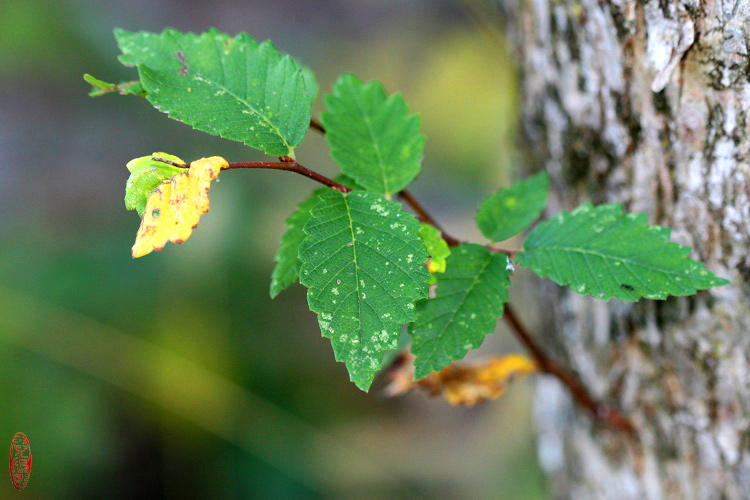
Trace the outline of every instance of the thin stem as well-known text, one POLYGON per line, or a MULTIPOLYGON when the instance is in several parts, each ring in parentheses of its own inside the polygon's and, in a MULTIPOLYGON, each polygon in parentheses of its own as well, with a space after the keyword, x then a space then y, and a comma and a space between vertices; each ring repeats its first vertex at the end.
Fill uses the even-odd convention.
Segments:
POLYGON ((494 253, 501 253, 506 254, 509 258, 513 259, 521 251, 519 250, 512 249, 508 249, 500 247, 493 245, 485 245, 489 250, 494 253))
POLYGON ((596 401, 579 379, 569 372, 565 367, 554 361, 538 346, 517 317, 511 305, 506 302, 503 318, 509 325, 515 335, 539 366, 540 371, 556 377, 561 383, 567 387, 576 402, 590 412, 595 419, 606 424, 611 427, 623 430, 635 436, 636 432, 631 422, 616 409, 596 401))
POLYGON ((283 170, 293 172, 302 175, 343 193, 351 191, 351 189, 323 175, 309 169, 301 165, 297 161, 287 157, 283 157, 281 162, 229 162, 229 166, 224 169, 250 169, 257 168, 264 169, 283 170))
POLYGON ((419 202, 406 190, 402 190, 398 194, 414 211, 421 222, 432 225, 442 233, 442 237, 449 246, 458 246, 461 242, 461 241, 447 234, 435 220, 429 214, 419 202))
MULTIPOLYGON (((440 231, 442 237, 451 248, 465 242, 454 237, 445 232, 442 228, 436 221, 412 195, 406 190, 401 190, 398 194, 414 211, 421 222, 432 225, 440 231)), ((492 245, 485 245, 491 252, 498 253, 503 253, 512 258, 520 251, 512 250, 499 247, 492 245)))
MULTIPOLYGON (((229 162, 227 167, 222 170, 237 169, 268 169, 290 171, 305 176, 331 188, 344 193, 351 191, 351 189, 323 175, 309 169, 303 166, 296 161, 288 157, 281 157, 279 162, 229 162)), ((172 165, 181 168, 189 168, 189 165, 177 163, 163 158, 153 157, 153 160, 172 165)))
MULTIPOLYGON (((414 211, 419 221, 425 223, 432 225, 440 231, 442 237, 450 247, 455 247, 464 242, 448 234, 437 222, 411 194, 408 190, 401 190, 398 194, 414 211)), ((512 259, 520 250, 515 250, 507 249, 493 245, 485 245, 492 253, 503 253, 512 259)), ((325 127, 316 119, 311 117, 310 124, 311 128, 324 135, 325 133, 325 127)))
POLYGON ((309 127, 317 131, 322 134, 325 134, 325 129, 323 125, 317 119, 313 118, 311 118, 309 127))

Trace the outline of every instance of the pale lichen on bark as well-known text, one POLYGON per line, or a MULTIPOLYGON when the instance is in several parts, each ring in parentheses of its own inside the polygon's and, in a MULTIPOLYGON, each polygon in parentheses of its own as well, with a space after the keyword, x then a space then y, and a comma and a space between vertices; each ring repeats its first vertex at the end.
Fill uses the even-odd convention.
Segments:
POLYGON ((672 239, 694 247, 693 257, 733 284, 690 297, 659 302, 606 303, 546 285, 552 315, 545 339, 597 395, 617 401, 639 429, 640 442, 595 426, 583 412, 575 411, 554 380, 540 381, 536 413, 539 430, 539 457, 550 476, 553 496, 580 498, 750 498, 750 257, 750 168, 747 163, 749 150, 750 68, 750 3, 745 0, 583 0, 579 1, 507 0, 500 3, 506 15, 508 32, 517 50, 522 81, 523 130, 531 164, 548 170, 553 182, 549 213, 572 208, 585 201, 623 203, 629 211, 647 212, 654 223, 674 228, 672 239))

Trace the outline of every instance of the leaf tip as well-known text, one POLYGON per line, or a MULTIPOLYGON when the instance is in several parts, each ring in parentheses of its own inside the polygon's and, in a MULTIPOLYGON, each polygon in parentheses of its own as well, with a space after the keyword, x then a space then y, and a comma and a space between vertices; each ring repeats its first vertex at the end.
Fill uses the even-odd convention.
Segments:
POLYGON ((727 285, 731 284, 731 281, 724 278, 723 278, 716 276, 713 280, 711 284, 712 287, 718 287, 727 285))
POLYGON ((367 379, 361 379, 352 380, 359 389, 366 393, 368 393, 373 381, 372 377, 367 379))

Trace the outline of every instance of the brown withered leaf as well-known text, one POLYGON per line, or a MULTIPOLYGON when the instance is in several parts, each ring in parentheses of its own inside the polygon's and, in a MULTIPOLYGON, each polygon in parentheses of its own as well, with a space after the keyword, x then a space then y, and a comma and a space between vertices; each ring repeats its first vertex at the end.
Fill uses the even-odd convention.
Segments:
POLYGON ((499 398, 505 391, 509 383, 517 377, 538 371, 536 363, 526 357, 518 355, 498 356, 478 363, 452 363, 438 373, 434 372, 419 381, 413 381, 414 368, 412 355, 404 352, 394 364, 388 374, 391 381, 384 391, 387 396, 396 396, 417 388, 423 389, 435 396, 442 395, 444 399, 453 405, 473 406, 484 401, 499 398))

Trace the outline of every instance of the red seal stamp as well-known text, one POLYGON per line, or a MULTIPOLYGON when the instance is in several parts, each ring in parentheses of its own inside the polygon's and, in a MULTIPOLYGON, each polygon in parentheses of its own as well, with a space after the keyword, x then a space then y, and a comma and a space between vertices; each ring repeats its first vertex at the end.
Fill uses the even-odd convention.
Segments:
POLYGON ((29 479, 31 470, 32 458, 29 442, 25 434, 17 432, 12 440, 10 450, 10 473, 13 486, 19 491, 25 488, 29 479))

